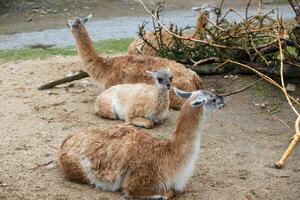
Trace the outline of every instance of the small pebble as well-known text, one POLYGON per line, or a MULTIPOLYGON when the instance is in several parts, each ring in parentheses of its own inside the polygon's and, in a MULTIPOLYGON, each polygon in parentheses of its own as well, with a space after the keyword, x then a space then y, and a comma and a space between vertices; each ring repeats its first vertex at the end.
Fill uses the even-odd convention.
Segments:
POLYGON ((4 187, 8 185, 7 184, 3 182, 0 181, 0 187, 4 187))

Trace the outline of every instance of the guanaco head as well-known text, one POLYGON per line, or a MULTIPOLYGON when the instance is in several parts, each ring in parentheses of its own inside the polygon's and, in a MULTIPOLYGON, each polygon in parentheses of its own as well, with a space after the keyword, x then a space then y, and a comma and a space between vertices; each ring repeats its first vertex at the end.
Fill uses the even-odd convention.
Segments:
POLYGON ((217 12, 218 8, 216 6, 209 4, 203 4, 202 6, 196 7, 192 7, 192 10, 196 11, 203 14, 208 14, 212 12, 217 12))
POLYGON ((174 90, 177 96, 188 99, 187 104, 188 102, 191 108, 196 108, 202 106, 204 107, 205 114, 209 114, 215 111, 224 107, 225 105, 223 98, 220 96, 218 96, 211 92, 206 90, 200 90, 192 92, 188 92, 180 90, 176 88, 174 88, 174 90))
POLYGON ((199 7, 194 7, 191 9, 199 13, 198 14, 196 20, 196 25, 194 35, 193 33, 192 38, 194 38, 198 37, 203 36, 203 31, 206 29, 203 29, 207 24, 208 23, 210 18, 211 18, 211 14, 214 13, 216 14, 218 11, 217 7, 213 5, 209 4, 205 4, 199 7))
POLYGON ((149 76, 155 80, 155 82, 156 86, 160 89, 168 90, 170 89, 170 85, 172 81, 172 77, 171 73, 168 68, 168 70, 160 70, 155 72, 147 71, 146 72, 149 76))
POLYGON ((78 17, 74 19, 68 20, 67 27, 68 25, 68 29, 69 27, 71 31, 72 29, 78 27, 79 24, 84 24, 90 20, 92 16, 92 14, 91 14, 86 17, 82 18, 78 17))

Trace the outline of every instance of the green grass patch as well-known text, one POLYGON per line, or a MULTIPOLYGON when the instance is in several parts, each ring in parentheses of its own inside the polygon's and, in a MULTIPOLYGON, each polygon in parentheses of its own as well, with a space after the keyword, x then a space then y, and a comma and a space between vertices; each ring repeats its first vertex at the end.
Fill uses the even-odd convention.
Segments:
MULTIPOLYGON (((44 49, 40 48, 35 48, 33 49, 27 48, 15 50, 0 50, 0 61, 3 62, 17 60, 25 60, 44 59, 55 56, 72 56, 77 55, 77 52, 74 46, 69 46, 71 47, 61 48, 48 48, 44 49)), ((134 40, 131 38, 125 38, 127 39, 111 40, 107 40, 99 41, 94 43, 94 47, 96 48, 97 52, 102 53, 110 54, 123 53, 127 52, 127 51, 129 44, 134 40)))

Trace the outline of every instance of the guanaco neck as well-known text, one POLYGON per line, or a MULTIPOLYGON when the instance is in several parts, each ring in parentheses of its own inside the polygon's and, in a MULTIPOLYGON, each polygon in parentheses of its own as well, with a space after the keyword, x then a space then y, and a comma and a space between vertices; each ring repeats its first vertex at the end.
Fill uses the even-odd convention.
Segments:
POLYGON ((88 34, 88 33, 84 26, 80 21, 77 26, 72 29, 72 33, 75 39, 76 43, 77 51, 83 63, 90 75, 95 71, 95 67, 99 68, 98 66, 100 62, 101 64, 102 59, 97 53, 88 34))
POLYGON ((152 102, 155 102, 155 106, 156 106, 155 110, 159 111, 164 110, 164 107, 169 107, 168 103, 169 99, 169 90, 158 88, 156 85, 155 87, 155 95, 153 95, 154 100, 153 98, 152 102), (159 103, 156 102, 158 101, 159 103))
POLYGON ((196 140, 200 138, 200 134, 199 129, 203 115, 203 107, 193 108, 189 105, 191 103, 188 101, 183 105, 178 118, 176 128, 174 132, 175 137, 173 141, 172 142, 175 148, 173 149, 179 149, 177 150, 183 149, 180 147, 193 147, 196 140))
POLYGON ((198 39, 202 37, 200 36, 203 36, 204 32, 204 28, 208 22, 208 20, 209 14, 207 14, 199 12, 196 19, 196 24, 194 33, 192 34, 192 38, 198 39))
POLYGON ((156 85, 156 91, 155 89, 156 97, 157 98, 165 99, 168 98, 169 94, 169 90, 165 89, 158 88, 156 85))

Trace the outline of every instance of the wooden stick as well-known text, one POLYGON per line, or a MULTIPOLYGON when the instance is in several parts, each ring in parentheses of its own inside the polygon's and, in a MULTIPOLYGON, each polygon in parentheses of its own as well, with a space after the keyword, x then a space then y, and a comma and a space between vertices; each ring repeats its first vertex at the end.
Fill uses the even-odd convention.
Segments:
POLYGON ((281 82, 284 94, 290 106, 296 114, 298 116, 296 121, 295 124, 295 129, 296 133, 294 136, 292 141, 287 149, 284 153, 281 158, 275 165, 275 167, 279 169, 283 168, 284 165, 288 158, 291 154, 293 150, 296 146, 300 138, 299 123, 300 125, 300 115, 296 108, 293 105, 288 94, 284 85, 283 70, 283 58, 284 60, 281 43, 279 41, 280 62, 281 60, 280 66, 281 82))
POLYGON ((58 85, 69 82, 82 79, 88 77, 89 77, 88 73, 82 70, 79 70, 79 71, 69 76, 67 76, 63 78, 56 80, 51 81, 39 87, 38 90, 42 90, 49 89, 58 85))
POLYGON ((294 136, 292 141, 289 146, 284 153, 281 158, 275 165, 276 168, 278 169, 282 169, 284 165, 288 158, 291 154, 294 149, 299 141, 300 137, 300 133, 299 129, 300 125, 300 116, 298 116, 297 121, 296 119, 295 126, 296 134, 294 136))

